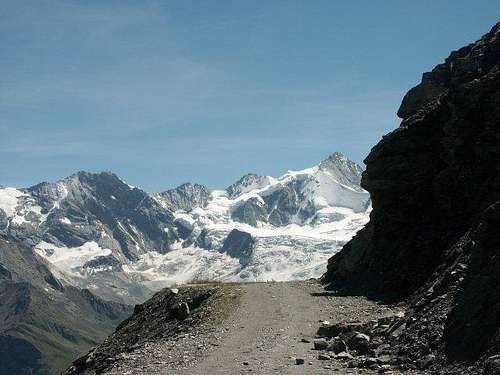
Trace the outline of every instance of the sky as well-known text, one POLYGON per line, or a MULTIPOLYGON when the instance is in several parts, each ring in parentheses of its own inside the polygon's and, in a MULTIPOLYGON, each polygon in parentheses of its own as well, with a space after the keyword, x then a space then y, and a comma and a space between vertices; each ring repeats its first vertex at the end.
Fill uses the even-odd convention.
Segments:
POLYGON ((337 150, 360 164, 382 135, 399 126, 395 114, 405 92, 419 82, 422 74, 444 60, 450 52, 478 39, 500 19, 500 0, 385 1, 201 0, 84 1, 0 0, 0 185, 23 187, 46 181, 55 181, 78 171, 113 171, 129 183, 150 191, 162 191, 188 181, 206 184, 211 188, 224 188, 246 173, 274 175, 313 166, 337 150))

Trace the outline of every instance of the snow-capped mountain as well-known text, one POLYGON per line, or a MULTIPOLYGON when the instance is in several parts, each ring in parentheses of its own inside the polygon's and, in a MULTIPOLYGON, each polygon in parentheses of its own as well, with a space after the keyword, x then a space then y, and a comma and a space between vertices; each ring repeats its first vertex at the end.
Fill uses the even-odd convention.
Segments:
POLYGON ((232 280, 287 280, 320 276, 325 271, 326 261, 367 222, 370 203, 369 194, 360 187, 361 168, 340 154, 335 153, 315 167, 299 171, 290 171, 279 177, 246 175, 225 190, 211 191, 202 185, 188 183, 161 193, 149 193, 127 184, 110 172, 94 173, 80 172, 56 183, 43 183, 27 189, 0 188, 0 235, 27 244, 51 265, 54 275, 68 283, 91 290, 104 298, 130 302, 142 301, 150 292, 165 286, 197 279, 232 280))

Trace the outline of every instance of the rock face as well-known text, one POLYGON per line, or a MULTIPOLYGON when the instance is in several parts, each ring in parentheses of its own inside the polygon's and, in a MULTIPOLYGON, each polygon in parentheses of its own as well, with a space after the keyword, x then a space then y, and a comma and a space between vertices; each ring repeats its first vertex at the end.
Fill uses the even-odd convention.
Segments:
POLYGON ((259 222, 267 222, 268 213, 267 208, 265 204, 262 200, 255 197, 252 197, 235 208, 231 215, 232 219, 239 222, 248 224, 256 227, 259 222))
POLYGON ((373 294, 391 299, 400 299, 410 296, 417 323, 405 330, 433 347, 442 338, 447 358, 454 360, 472 360, 499 351, 500 299, 499 285, 500 265, 500 239, 498 231, 500 220, 500 23, 478 41, 453 53, 432 71, 423 75, 422 82, 405 95, 398 114, 403 120, 399 128, 386 136, 374 147, 365 161, 367 168, 362 177, 361 185, 370 192, 373 206, 369 224, 352 239, 338 254, 331 258, 323 281, 333 288, 373 294), (429 337, 419 332, 430 319, 438 329, 429 337))

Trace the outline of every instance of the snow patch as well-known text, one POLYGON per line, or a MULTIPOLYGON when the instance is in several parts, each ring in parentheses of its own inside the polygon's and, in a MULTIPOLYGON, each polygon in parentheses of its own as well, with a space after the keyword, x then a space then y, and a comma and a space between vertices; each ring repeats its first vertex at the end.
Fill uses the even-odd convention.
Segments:
POLYGON ((65 272, 69 274, 77 275, 79 269, 87 262, 99 256, 106 256, 111 254, 111 250, 102 248, 94 241, 87 242, 78 247, 63 247, 43 241, 42 241, 36 245, 34 249, 36 253, 47 260, 61 271, 65 272))
POLYGON ((60 222, 67 225, 71 225, 72 224, 70 220, 68 218, 64 217, 63 216, 60 220, 60 222))
POLYGON ((7 187, 0 189, 0 208, 6 213, 9 218, 15 215, 16 209, 18 205, 18 199, 23 196, 27 196, 29 194, 24 193, 19 190, 14 188, 7 187))

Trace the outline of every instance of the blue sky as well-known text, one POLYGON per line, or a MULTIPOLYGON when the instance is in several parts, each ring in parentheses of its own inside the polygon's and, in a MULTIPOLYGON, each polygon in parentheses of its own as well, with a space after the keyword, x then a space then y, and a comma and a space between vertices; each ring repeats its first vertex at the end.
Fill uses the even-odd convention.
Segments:
POLYGON ((421 75, 448 56, 449 52, 475 40, 488 31, 500 14, 500 1, 322 1, 223 1, 166 1, 12 1, 0 0, 0 185, 27 186, 44 180, 53 181, 81 170, 112 170, 130 183, 152 191, 160 191, 187 181, 203 183, 211 187, 224 187, 248 172, 277 175, 288 169, 299 169, 314 165, 334 151, 340 151, 359 163, 382 135, 399 125, 395 113, 405 92, 419 82, 421 75))

